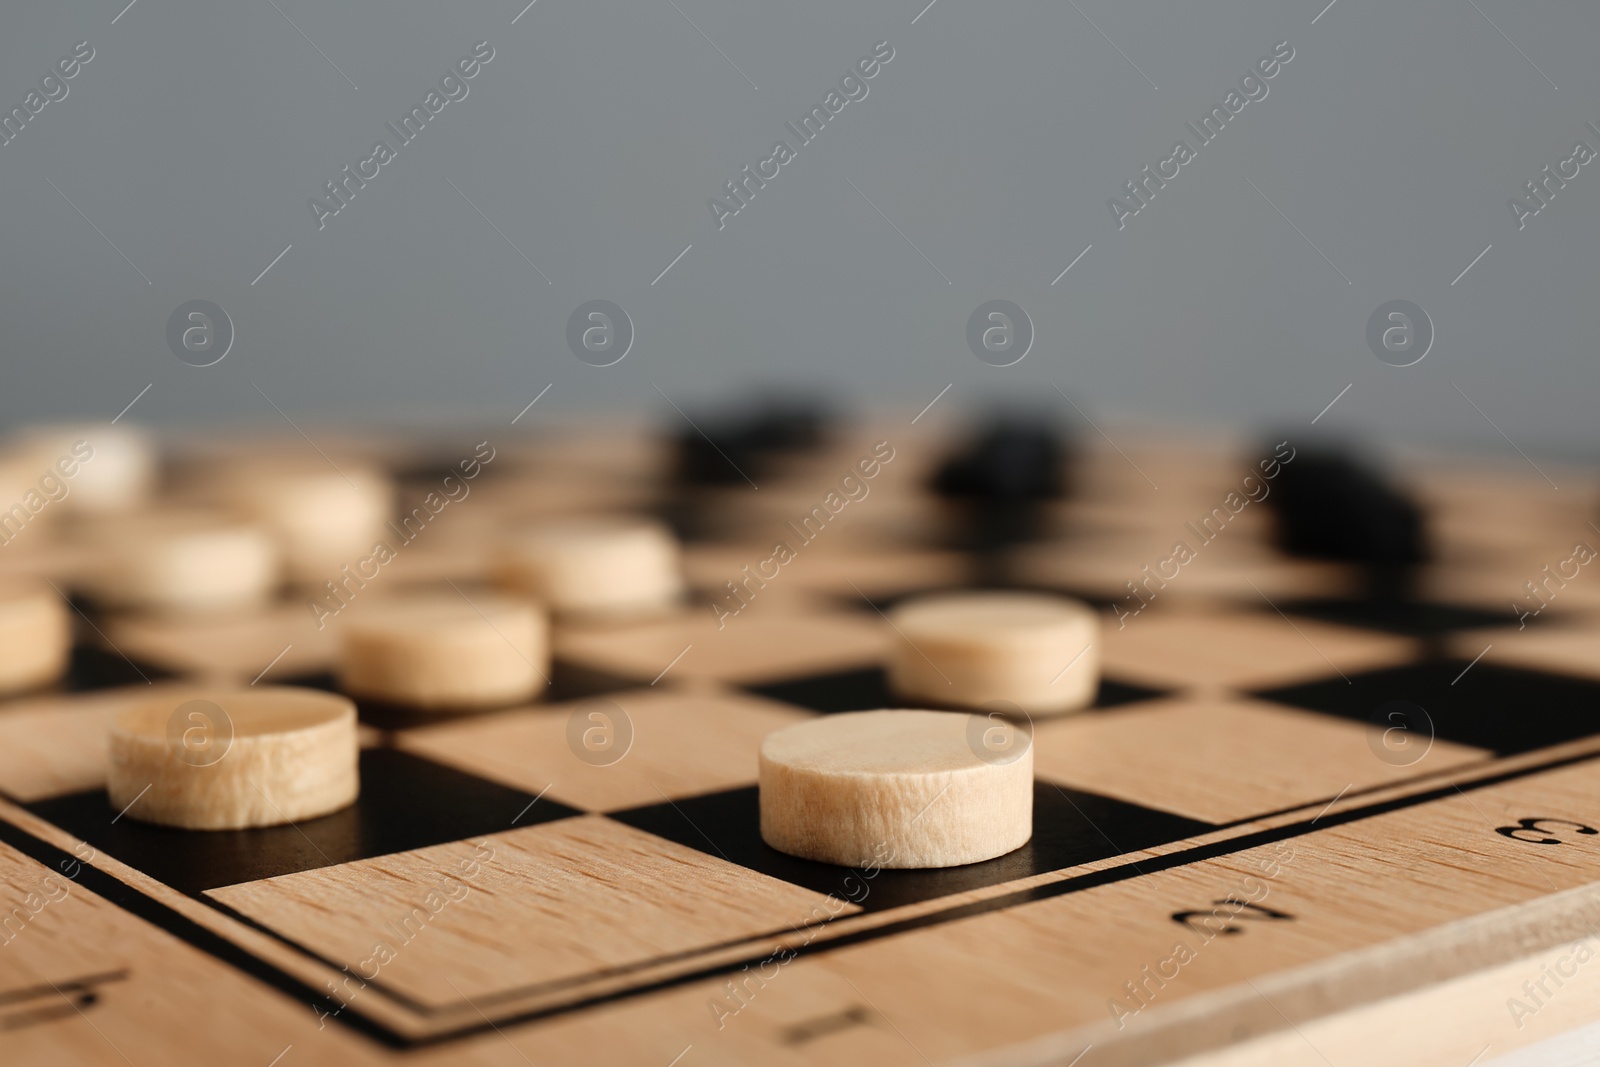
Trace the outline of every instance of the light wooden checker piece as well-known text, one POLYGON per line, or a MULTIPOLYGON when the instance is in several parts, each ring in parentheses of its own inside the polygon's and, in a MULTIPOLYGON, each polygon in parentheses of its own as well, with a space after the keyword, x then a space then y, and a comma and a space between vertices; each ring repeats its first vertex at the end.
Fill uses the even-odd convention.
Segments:
POLYGON ((280 580, 280 553, 266 529, 214 511, 167 509, 101 520, 86 533, 85 540, 95 554, 95 563, 78 582, 97 602, 108 608, 126 608, 166 614, 217 614, 251 609, 265 604, 280 580))
POLYGON ((549 684, 550 659, 548 625, 543 611, 529 600, 505 595, 477 593, 471 597, 454 591, 416 594, 357 604, 338 628, 340 641, 338 674, 340 690, 358 699, 379 701, 433 713, 470 712, 530 702, 549 684))
POLYGON ((996 700, 1030 714, 1051 714, 1079 710, 1094 702, 1099 682, 1100 621, 1089 605, 1063 597, 1023 592, 963 592, 918 597, 895 607, 887 616, 896 638, 889 662, 889 684, 908 706, 932 705, 978 708, 996 700))
POLYGON ((507 540, 498 568, 503 584, 548 606, 553 612, 576 616, 623 618, 661 614, 674 606, 684 589, 679 548, 673 535, 660 523, 624 517, 597 517, 552 521, 524 529, 507 540))
POLYGON ((141 505, 152 491, 157 473, 157 456, 151 441, 143 431, 126 425, 85 424, 42 426, 25 429, 6 442, 7 450, 30 481, 49 474, 64 480, 69 489, 58 505, 67 513, 83 515, 104 515, 129 511, 141 505))
POLYGON ((1033 758, 1028 740, 1011 727, 980 716, 920 710, 881 710, 836 715, 778 730, 763 742, 760 755, 760 819, 762 839, 781 852, 847 867, 937 868, 964 865, 1003 855, 1025 845, 1033 832, 1033 758))
POLYGON ((112 808, 137 820, 194 830, 229 830, 280 825, 325 815, 354 803, 358 792, 358 738, 354 705, 344 698, 314 690, 278 687, 240 690, 196 690, 178 704, 169 698, 148 700, 118 713, 110 728, 108 793, 112 808))
POLYGON ((43 583, 0 582, 0 694, 9 694, 48 684, 61 676, 67 666, 72 637, 69 610, 60 594, 43 583))
POLYGON ((395 509, 393 483, 374 467, 348 461, 337 469, 321 461, 247 460, 214 473, 206 495, 268 529, 279 543, 288 577, 296 582, 314 585, 337 578, 341 568, 371 554, 374 543, 390 536, 385 524, 395 509))

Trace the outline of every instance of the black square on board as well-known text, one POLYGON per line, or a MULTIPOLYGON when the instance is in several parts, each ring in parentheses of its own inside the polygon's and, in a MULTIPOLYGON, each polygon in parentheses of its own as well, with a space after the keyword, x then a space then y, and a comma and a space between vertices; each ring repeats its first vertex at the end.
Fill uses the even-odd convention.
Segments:
POLYGON ((1426 712, 1425 720, 1410 710, 1404 712, 1408 729, 1430 729, 1440 739, 1492 750, 1502 755, 1516 754, 1600 733, 1600 683, 1528 670, 1457 660, 1434 661, 1365 672, 1344 679, 1339 677, 1254 693, 1262 699, 1378 725, 1390 725, 1384 710, 1402 702, 1426 712))
MULTIPOLYGON (((894 695, 889 686, 886 672, 881 666, 857 670, 810 676, 745 687, 758 695, 824 713, 870 710, 905 706, 905 699, 894 695)), ((1103 709, 1155 698, 1165 695, 1163 691, 1102 678, 1092 709, 1103 709)))
POLYGON ((1167 691, 1101 677, 1095 701, 1091 706, 1091 710, 1106 709, 1159 698, 1167 695, 1167 691))
POLYGON ((745 687, 760 696, 825 713, 878 709, 897 706, 897 702, 890 692, 885 671, 878 666, 863 669, 811 676, 745 687))
POLYGON ((57 797, 27 805, 34 813, 89 844, 173 888, 192 896, 223 886, 355 861, 504 831, 582 814, 546 797, 533 804, 533 796, 399 750, 366 749, 360 754, 361 791, 355 805, 329 815, 284 826, 231 831, 194 831, 147 824, 116 814, 104 789, 57 797))
MULTIPOLYGON (((639 688, 640 682, 592 668, 556 660, 550 670, 550 685, 537 697, 541 704, 558 703, 639 688)), ((380 729, 402 729, 439 722, 438 713, 422 711, 404 706, 360 698, 352 698, 356 704, 360 721, 380 729)), ((278 684, 311 688, 341 694, 336 676, 330 671, 287 678, 278 684)), ((483 709, 483 715, 506 708, 483 709)), ((454 720, 465 718, 463 714, 451 714, 454 720)))
POLYGON ((1104 796, 1036 781, 1034 797, 1034 836, 1025 846, 1001 857, 960 867, 912 870, 884 869, 868 879, 860 870, 793 857, 768 847, 760 836, 758 789, 748 787, 609 814, 610 818, 792 884, 855 902, 868 911, 882 910, 1003 883, 1196 836, 1212 829, 1212 825, 1104 796))
POLYGON ((1383 598, 1344 598, 1328 597, 1292 600, 1278 604, 1284 612, 1327 622, 1405 636, 1431 637, 1468 629, 1503 626, 1509 621, 1509 613, 1467 606, 1383 598))
POLYGON ((1120 598, 1080 589, 1041 585, 1025 581, 1014 581, 1006 571, 980 584, 957 584, 942 583, 923 588, 905 590, 868 599, 856 594, 841 594, 836 598, 841 606, 875 615, 889 611, 903 603, 928 596, 974 592, 1019 592, 1036 593, 1053 597, 1067 597, 1084 602, 1097 612, 1107 612, 1120 598))
POLYGON ((130 660, 119 653, 89 646, 76 645, 72 648, 61 687, 65 692, 80 693, 170 679, 176 677, 173 673, 150 665, 130 660))

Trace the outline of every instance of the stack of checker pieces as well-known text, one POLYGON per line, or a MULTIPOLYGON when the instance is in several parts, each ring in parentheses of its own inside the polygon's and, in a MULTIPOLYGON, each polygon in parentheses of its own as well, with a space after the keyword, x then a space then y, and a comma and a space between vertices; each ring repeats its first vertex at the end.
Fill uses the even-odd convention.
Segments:
MULTIPOLYGON (((331 686, 338 619, 319 621, 304 592, 249 615, 191 620, 87 613, 82 663, 60 691, 16 697, 0 708, 0 886, 16 901, 53 879, 67 889, 11 927, 0 965, 0 1025, 23 1063, 69 1052, 74 1062, 266 1062, 288 1045, 295 1062, 848 1062, 1147 1063, 1211 1051, 1217 1062, 1409 1062, 1430 1045, 1449 1063, 1530 1040, 1583 1018, 1585 993, 1529 999, 1527 957, 1591 934, 1600 842, 1600 581, 1571 564, 1575 543, 1600 543, 1582 473, 1494 468, 1421 459, 1396 473, 1422 503, 1437 547, 1402 609, 1371 594, 1351 565, 1289 558, 1278 551, 1260 487, 1273 446, 1116 433, 1117 446, 1081 448, 1071 495, 1039 504, 1023 542, 953 538, 972 506, 929 490, 957 434, 901 422, 858 427, 736 469, 739 477, 670 483, 670 453, 646 430, 573 430, 500 445, 494 469, 358 596, 451 582, 467 595, 487 581, 493 532, 542 515, 624 509, 656 511, 680 522, 694 602, 662 619, 558 627, 549 699, 528 707, 430 722, 367 716, 357 806, 298 826, 196 835, 117 818, 104 793, 105 726, 117 710, 181 680, 331 686), (850 870, 784 856, 762 844, 757 826, 756 749, 770 731, 820 715, 887 705, 888 607, 915 593, 993 584, 1067 592, 1105 607, 1099 700, 1085 713, 1034 722, 1035 837, 1024 849, 985 863, 936 871, 850 870), (1399 1011, 1416 1046, 1376 1034, 1399 1011)), ((18 543, 7 565, 72 585, 71 558, 18 543)), ((403 508, 439 480, 423 455, 397 467, 403 508)))

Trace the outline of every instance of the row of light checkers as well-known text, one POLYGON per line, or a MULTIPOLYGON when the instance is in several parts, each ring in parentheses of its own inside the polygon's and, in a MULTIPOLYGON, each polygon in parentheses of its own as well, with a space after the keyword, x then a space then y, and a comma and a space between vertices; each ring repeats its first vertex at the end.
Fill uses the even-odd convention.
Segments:
MULTIPOLYGON (((501 833, 514 821, 518 826, 540 826, 586 816, 575 808, 501 785, 396 748, 374 747, 362 753, 363 792, 357 807, 301 826, 198 836, 178 833, 126 820, 108 824, 105 795, 100 790, 30 804, 35 813, 100 850, 314 958, 337 962, 323 945, 274 930, 203 892, 210 888, 501 833)), ((1040 780, 1035 785, 1035 838, 1022 850, 989 862, 945 870, 878 872, 870 895, 860 901, 864 913, 885 912, 966 891, 997 888, 1030 877, 1188 840, 1226 828, 1105 795, 1040 780)), ((818 894, 839 894, 847 870, 783 856, 763 844, 756 824, 757 802, 754 787, 741 787, 586 817, 615 822, 705 854, 709 863, 724 861, 818 894)), ((1082 874, 1048 888, 1060 892, 1181 864, 1186 856, 1216 855, 1262 837, 1258 830, 1237 841, 1184 849, 1123 867, 1082 874)), ((1037 889, 988 898, 981 908, 1001 907, 1036 899, 1037 889)), ((1125 691, 1126 702, 1090 711, 1089 715, 1115 715, 1150 703, 1125 691)), ((11 831, 4 838, 46 862, 52 858, 11 831)), ((1377 806, 1424 801, 1440 790, 1377 806)), ((1316 826, 1301 819, 1289 832, 1307 832, 1316 826)), ((1358 802, 1363 789, 1346 794, 1358 802)))
MULTIPOLYGON (((425 757, 413 746, 368 748, 362 755, 362 797, 355 807, 304 825, 219 834, 185 835, 130 820, 106 821, 107 801, 102 789, 32 803, 36 814, 191 896, 221 886, 393 853, 581 814, 581 809, 470 773, 425 757)), ((1505 757, 1594 734, 1600 682, 1522 669, 1439 657, 1249 692, 1264 707, 1278 705, 1324 713, 1376 734, 1396 724, 1447 742, 1505 757), (1457 684, 1470 667, 1470 684, 1457 684)), ((1034 841, 1019 852, 984 863, 949 870, 888 872, 872 907, 886 908, 1065 868, 1194 836, 1229 820, 1196 819, 1045 780, 1037 787, 1034 841)), ((756 789, 748 786, 606 812, 612 818, 794 884, 827 892, 838 880, 837 868, 779 854, 762 843, 757 827, 756 789)), ((883 669, 869 667, 747 685, 753 695, 823 714, 894 706, 883 669)), ((643 682, 557 663, 557 700, 636 690, 643 682)), ((129 681, 130 666, 102 653, 82 649, 75 657, 68 688, 84 691, 129 681)), ((1171 695, 1165 689, 1104 678, 1089 716, 1111 715, 1171 695)), ((331 689, 331 678, 315 677, 295 681, 331 689)), ((143 666, 144 675, 162 678, 160 669, 143 666)))
MULTIPOLYGON (((362 752, 362 796, 354 808, 295 827, 195 835, 108 817, 108 801, 101 789, 41 800, 26 806, 71 836, 332 969, 340 957, 305 928, 275 928, 238 901, 237 892, 274 876, 349 864, 356 879, 361 861, 481 839, 512 828, 607 823, 704 855, 703 863, 732 865, 813 893, 839 895, 848 870, 782 855, 763 844, 757 824, 757 793, 751 784, 700 792, 674 790, 673 799, 603 810, 516 788, 424 754, 406 741, 430 731, 405 730, 362 752)), ((1040 891, 1068 892, 1230 850, 1261 837, 1261 831, 1241 826, 1235 843, 1227 827, 1283 815, 1308 833, 1303 796, 1287 811, 1256 811, 1233 820, 1189 818, 1103 790, 1074 788, 1042 771, 1035 787, 1035 834, 1028 846, 993 861, 943 870, 881 871, 860 907, 884 924, 849 936, 852 941, 889 931, 1036 899, 1040 891), (894 909, 923 913, 942 898, 970 891, 987 892, 985 901, 907 920, 894 909), (1106 869, 1099 862, 1148 849, 1163 853, 1106 869), (1035 877, 1088 865, 1096 867, 1042 887, 1035 877), (1181 844, 1217 832, 1230 838, 1219 843, 1181 844), (1029 889, 1005 888, 1030 877, 1029 889)), ((1265 716, 1305 717, 1291 706, 1322 711, 1354 732, 1369 728, 1363 709, 1349 703, 1342 715, 1336 705, 1353 686, 1389 697, 1394 677, 1413 677, 1429 689, 1413 691, 1439 709, 1438 696, 1457 697, 1466 717, 1438 715, 1442 726, 1469 721, 1496 736, 1477 739, 1504 756, 1592 733, 1586 722, 1600 685, 1542 673, 1476 665, 1471 688, 1449 687, 1462 664, 1440 661, 1373 671, 1251 694, 1265 716), (1512 723, 1503 710, 1532 692, 1540 714, 1512 723)), ((743 687, 750 698, 781 702, 799 716, 857 702, 882 690, 881 674, 865 669, 836 676, 818 675, 743 687)), ((1082 723, 1145 714, 1170 702, 1167 691, 1110 679, 1103 682, 1095 707, 1073 720, 1082 723)), ((641 692, 659 698, 668 694, 587 671, 574 691, 605 692, 630 707, 641 692)), ((1402 786, 1411 799, 1377 798, 1385 804, 1422 802, 1439 791, 1400 776, 1382 784, 1402 786)), ((587 1003, 580 976, 569 976, 570 995, 536 1009, 539 1015, 587 1003)), ((265 958, 249 965, 298 997, 306 990, 265 958)), ((514 1019, 532 988, 517 982, 503 993, 514 1019)), ((504 719, 563 719, 567 707, 513 712, 504 719)), ((373 1019, 351 1021, 394 1042, 407 1040, 373 1019)), ((47 862, 55 857, 9 831, 5 839, 47 862)), ((390 993, 427 1017, 426 1000, 412 1001, 403 987, 390 993)), ((1345 805, 1359 804, 1373 786, 1348 790, 1345 805)), ((1248 751, 1255 732, 1239 730, 1238 745, 1248 751)), ((1419 777, 1442 769, 1435 760, 1416 767, 1419 777)), ((646 974, 659 963, 645 959, 628 968, 646 974)), ((1484 751, 1472 773, 1493 773, 1484 751)), ((679 690, 681 699, 701 701, 704 690, 679 690)), ((489 730, 500 715, 471 719, 489 730)), ((1134 730, 1159 746, 1160 731, 1134 730)), ((652 989, 656 978, 627 988, 652 989)))
MULTIPOLYGON (((38 800, 28 806, 47 821, 180 892, 251 921, 203 894, 210 890, 473 839, 517 827, 552 824, 601 810, 603 818, 785 883, 824 894, 838 892, 844 870, 779 854, 763 844, 757 825, 757 790, 749 784, 664 796, 657 802, 617 807, 579 806, 473 772, 470 765, 431 758, 403 732, 361 754, 362 795, 355 807, 299 826, 203 835, 181 834, 129 820, 107 821, 108 802, 102 790, 38 800)), ((1484 758, 1519 753, 1594 733, 1588 721, 1600 684, 1451 657, 1441 639, 1471 628, 1504 625, 1504 616, 1471 608, 1349 598, 1282 603, 1288 614, 1362 630, 1429 638, 1423 656, 1351 669, 1348 676, 1303 671, 1290 685, 1230 685, 1256 699, 1258 708, 1306 709, 1365 730, 1390 726, 1386 709, 1403 700, 1407 726, 1479 751, 1484 758), (1519 721, 1506 714, 1508 708, 1535 707, 1536 712, 1519 721), (1454 685, 1471 666, 1471 685, 1454 685), (1417 720, 1409 708, 1425 709, 1426 723, 1417 720)), ((1035 789, 1035 834, 1028 846, 997 859, 956 869, 881 872, 862 908, 879 913, 971 890, 981 890, 1198 837, 1278 810, 1241 812, 1230 818, 1195 818, 1103 789, 1073 788, 1041 767, 1035 789)), ((742 688, 759 697, 814 714, 893 706, 881 668, 867 666, 831 671, 812 664, 790 676, 747 680, 742 688)), ((627 661, 575 664, 557 662, 555 700, 610 693, 622 700, 647 681, 627 661)), ((1113 668, 1084 720, 1115 717, 1154 706, 1181 686, 1151 685, 1148 678, 1119 677, 1113 668)), ((115 664, 87 653, 74 659, 73 686, 130 681, 115 664)), ((364 718, 383 723, 392 709, 364 708, 364 718)), ((274 679, 330 687, 328 678, 274 679)), ((527 716, 561 715, 566 709, 524 712, 527 716)), ((1206 622, 1197 619, 1198 640, 1208 640, 1206 622)), ((1242 732, 1237 745, 1248 750, 1252 738, 1242 732)), ((1416 769, 1420 775, 1438 769, 1432 762, 1416 769)))

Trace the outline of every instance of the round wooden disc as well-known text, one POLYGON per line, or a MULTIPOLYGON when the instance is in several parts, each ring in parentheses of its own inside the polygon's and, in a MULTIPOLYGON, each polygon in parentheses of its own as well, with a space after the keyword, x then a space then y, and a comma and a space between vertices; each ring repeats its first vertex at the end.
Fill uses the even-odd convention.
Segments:
POLYGON ((64 673, 70 653, 71 623, 68 608, 61 596, 49 587, 17 584, 0 588, 0 692, 17 692, 53 682, 64 673))
POLYGON ((647 614, 667 609, 680 597, 683 587, 679 547, 673 534, 657 522, 630 518, 595 518, 547 523, 526 530, 511 541, 503 555, 500 569, 503 582, 547 604, 553 611, 577 615, 614 616, 647 614))
POLYGON ((888 614, 897 634, 888 673, 893 691, 907 700, 957 707, 980 708, 996 701, 1008 702, 1027 714, 1051 714, 1081 709, 1094 702, 1099 682, 1099 621, 1093 610, 1084 603, 1061 596, 1016 592, 971 592, 929 596, 903 603, 888 614))
POLYGON ((997 717, 919 710, 880 710, 827 716, 771 733, 762 744, 759 762, 760 828, 766 844, 791 855, 843 865, 900 868, 948 867, 991 859, 1026 844, 1032 832, 1033 762, 1031 736, 997 717))
POLYGON ((52 505, 66 513, 101 514, 125 511, 145 502, 155 484, 157 469, 156 451, 144 433, 128 425, 85 424, 41 426, 22 430, 16 441, 16 452, 31 466, 30 478, 37 486, 46 475, 65 488, 65 495, 52 505))
POLYGON ((369 698, 427 711, 473 711, 535 700, 547 683, 550 658, 547 621, 531 601, 505 595, 474 593, 470 602, 454 592, 387 598, 364 608, 359 603, 346 620, 341 620, 341 648, 338 673, 342 690, 359 698, 369 698))
MULTIPOLYGON (((225 474, 216 475, 215 493, 220 499, 269 530, 278 540, 289 580, 301 583, 340 582, 342 566, 354 564, 373 553, 374 544, 381 540, 402 551, 407 538, 417 536, 438 514, 420 502, 415 512, 401 516, 400 525, 408 532, 404 537, 385 525, 394 510, 394 488, 389 479, 376 471, 347 460, 336 470, 327 464, 305 464, 276 460, 242 464, 225 474)), ((435 495, 439 512, 448 505, 442 496, 435 495)))
POLYGON ((97 554, 96 566, 82 578, 86 591, 100 604, 175 613, 221 611, 251 606, 267 599, 278 585, 280 557, 267 531, 220 514, 193 510, 170 510, 111 519, 89 531, 86 538, 97 554))
MULTIPOLYGON (((45 467, 39 458, 25 451, 12 448, 0 452, 0 547, 8 548, 20 539, 20 550, 44 550, 56 539, 53 532, 61 527, 63 519, 69 518, 69 510, 65 505, 71 494, 71 487, 50 468, 45 467)), ((12 549, 9 554, 19 554, 19 549, 12 549)))
POLYGON ((116 717, 110 730, 108 789, 112 808, 142 821, 189 829, 234 829, 269 826, 315 818, 349 806, 359 793, 356 711, 349 699, 317 690, 282 687, 260 687, 242 690, 196 690, 131 708, 116 717))

